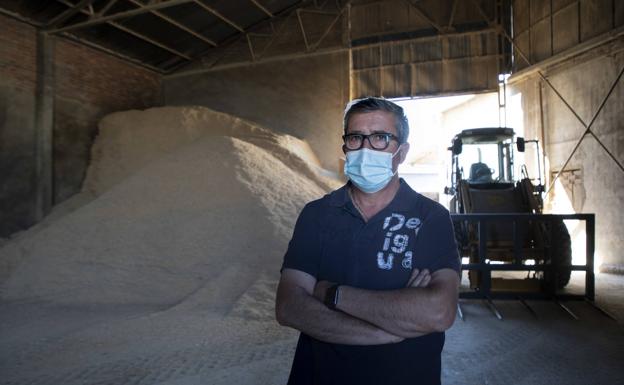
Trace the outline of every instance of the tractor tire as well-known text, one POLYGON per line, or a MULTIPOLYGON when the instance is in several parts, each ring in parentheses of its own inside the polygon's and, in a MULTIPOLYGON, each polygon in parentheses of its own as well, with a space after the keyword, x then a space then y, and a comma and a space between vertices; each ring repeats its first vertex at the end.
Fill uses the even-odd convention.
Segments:
MULTIPOLYGON (((551 262, 554 266, 556 274, 556 289, 559 290, 564 288, 569 283, 571 276, 571 270, 562 267, 572 263, 572 256, 571 239, 568 231, 563 221, 555 221, 551 223, 552 227, 550 235, 551 255, 551 262)), ((551 273, 546 272, 544 277, 547 288, 551 285, 554 277, 551 273)))
POLYGON ((456 244, 461 258, 464 254, 462 251, 466 250, 469 243, 468 236, 468 232, 465 224, 461 221, 453 221, 453 225, 456 244))

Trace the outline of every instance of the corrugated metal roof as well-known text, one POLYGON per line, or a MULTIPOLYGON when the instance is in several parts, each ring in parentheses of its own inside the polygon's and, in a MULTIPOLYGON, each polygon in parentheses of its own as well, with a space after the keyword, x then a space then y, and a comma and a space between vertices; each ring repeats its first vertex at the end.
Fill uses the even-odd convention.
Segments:
MULTIPOLYGON (((457 34, 461 32, 488 30, 501 19, 496 10, 499 6, 497 0, 220 0, 52 0, 48 1, 28 0, 0 0, 0 12, 22 19, 51 34, 68 38, 102 49, 166 74, 182 70, 209 68, 261 60, 282 55, 307 54, 311 52, 355 47, 359 48, 390 41, 425 40, 429 37, 457 34)), ((502 0, 506 5, 511 0, 502 0)), ((355 63, 357 68, 363 63, 355 63)))
POLYGON ((0 0, 0 9, 3 13, 15 16, 53 34, 61 35, 111 51, 165 73, 203 56, 212 49, 219 48, 241 36, 251 32, 274 19, 312 2, 299 0, 230 0, 226 1, 210 0, 61 0, 48 1, 28 0, 0 0))

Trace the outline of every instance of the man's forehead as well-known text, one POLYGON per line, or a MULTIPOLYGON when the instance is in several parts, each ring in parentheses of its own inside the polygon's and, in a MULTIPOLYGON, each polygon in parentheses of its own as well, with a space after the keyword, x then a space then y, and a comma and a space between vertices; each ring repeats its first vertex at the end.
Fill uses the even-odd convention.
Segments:
POLYGON ((395 120, 394 115, 390 112, 382 110, 375 110, 377 111, 363 112, 357 112, 350 116, 347 127, 347 131, 360 131, 364 130, 372 132, 388 132, 396 134, 397 130, 395 126, 395 120))

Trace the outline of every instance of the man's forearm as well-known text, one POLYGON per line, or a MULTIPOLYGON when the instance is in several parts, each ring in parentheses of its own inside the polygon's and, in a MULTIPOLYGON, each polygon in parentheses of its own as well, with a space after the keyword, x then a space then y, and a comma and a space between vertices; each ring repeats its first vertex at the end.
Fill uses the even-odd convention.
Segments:
POLYGON ((294 328, 312 337, 325 342, 353 345, 375 345, 400 342, 403 338, 393 335, 374 325, 339 311, 335 311, 328 308, 321 302, 300 288, 296 288, 287 293, 282 293, 280 304, 277 309, 278 320, 282 325, 294 328))
POLYGON ((454 321, 457 303, 457 289, 452 287, 456 284, 450 274, 457 274, 453 272, 447 272, 431 280, 431 284, 427 287, 409 287, 404 289, 381 291, 367 290, 344 286, 340 286, 340 300, 338 304, 338 309, 352 316, 373 324, 393 334, 406 338, 410 338, 429 333, 448 329, 454 321))
POLYGON ((341 290, 341 300, 337 308, 352 316, 369 322, 392 333, 406 337, 414 337, 436 331, 434 327, 436 323, 434 318, 438 311, 429 306, 430 289, 424 288, 409 288, 387 291, 380 291, 366 290, 345 286, 341 290))

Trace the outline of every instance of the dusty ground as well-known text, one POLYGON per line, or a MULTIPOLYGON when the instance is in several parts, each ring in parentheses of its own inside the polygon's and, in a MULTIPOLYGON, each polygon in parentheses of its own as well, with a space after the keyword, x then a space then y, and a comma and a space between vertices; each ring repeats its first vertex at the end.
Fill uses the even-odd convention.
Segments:
MULTIPOLYGON (((227 308, 192 301, 169 308, 142 307, 129 305, 122 307, 61 307, 38 303, 5 303, 0 305, 0 384, 285 384, 298 334, 275 323, 273 316, 273 296, 278 272, 272 271, 264 274, 227 308)), ((620 362, 624 354, 624 277, 599 273, 597 277, 598 302, 620 320, 613 321, 583 302, 566 302, 581 319, 575 320, 553 302, 529 302, 537 314, 537 318, 517 301, 495 301, 504 318, 499 321, 481 301, 461 301, 466 321, 458 320, 448 333, 443 359, 443 384, 624 384, 624 370, 620 362)))

